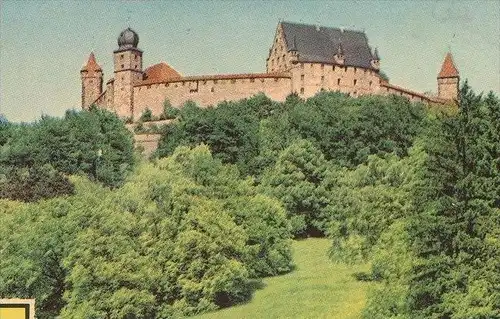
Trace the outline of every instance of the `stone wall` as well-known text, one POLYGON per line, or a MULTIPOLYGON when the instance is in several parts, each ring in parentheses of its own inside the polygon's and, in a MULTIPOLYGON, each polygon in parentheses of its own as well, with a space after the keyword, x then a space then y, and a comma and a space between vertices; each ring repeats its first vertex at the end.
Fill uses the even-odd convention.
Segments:
POLYGON ((331 91, 339 91, 353 96, 357 96, 369 94, 373 94, 379 91, 380 83, 380 79, 377 72, 373 70, 355 67, 341 66, 333 64, 317 63, 304 63, 300 62, 295 64, 290 71, 292 74, 292 90, 304 98, 308 98, 313 96, 322 90, 331 91))
POLYGON ((181 107, 186 101, 191 100, 203 107, 211 105, 215 105, 223 101, 233 101, 250 97, 261 92, 270 98, 277 101, 284 101, 291 92, 291 82, 290 75, 286 74, 245 74, 241 75, 232 75, 185 77, 180 79, 162 83, 143 84, 134 86, 134 102, 133 117, 136 121, 145 109, 149 108, 156 117, 163 112, 163 103, 167 98, 173 107, 181 107))
POLYGON ((424 95, 420 93, 405 89, 385 82, 381 84, 379 94, 384 95, 388 95, 392 94, 405 97, 409 99, 410 101, 415 102, 423 102, 428 103, 437 102, 431 97, 429 97, 424 95))
POLYGON ((458 97, 459 83, 459 78, 457 77, 452 77, 448 78, 438 78, 438 94, 439 98, 450 100, 456 99, 458 97))
POLYGON ((140 149, 142 151, 142 155, 146 157, 148 157, 157 149, 159 141, 161 137, 161 134, 136 134, 134 135, 135 147, 140 149))

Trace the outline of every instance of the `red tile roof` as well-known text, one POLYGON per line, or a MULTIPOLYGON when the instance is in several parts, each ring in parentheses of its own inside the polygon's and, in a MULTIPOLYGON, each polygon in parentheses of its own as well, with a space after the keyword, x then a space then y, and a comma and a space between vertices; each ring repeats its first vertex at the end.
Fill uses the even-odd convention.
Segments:
POLYGON ((144 81, 141 82, 141 84, 150 83, 154 83, 163 82, 167 81, 181 78, 182 76, 175 70, 166 63, 162 62, 148 67, 144 72, 144 81))
POLYGON ((451 53, 448 52, 445 58, 440 72, 438 76, 438 78, 458 77, 459 73, 456 67, 455 67, 451 53))
POLYGON ((103 70, 101 68, 97 63, 93 52, 91 52, 86 65, 82 67, 81 71, 94 72, 99 72, 103 70))

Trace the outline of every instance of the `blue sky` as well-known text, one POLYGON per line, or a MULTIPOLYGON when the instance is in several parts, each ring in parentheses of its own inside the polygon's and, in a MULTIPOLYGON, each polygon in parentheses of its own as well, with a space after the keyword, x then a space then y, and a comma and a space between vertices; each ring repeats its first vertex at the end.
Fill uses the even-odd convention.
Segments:
POLYGON ((436 76, 446 53, 450 47, 462 78, 467 78, 474 90, 500 92, 500 1, 307 1, 179 1, 39 1, 3 0, 0 4, 0 110, 10 121, 34 121, 43 114, 62 116, 66 109, 80 109, 81 85, 79 71, 91 51, 95 53, 98 63, 103 67, 105 81, 112 76, 112 51, 117 48, 116 39, 121 30, 131 25, 140 35, 139 47, 144 51, 144 67, 164 60, 183 75, 260 72, 265 71, 265 60, 279 20, 365 30, 371 46, 378 47, 381 58, 381 68, 390 78, 391 83, 419 91, 436 91, 436 76))

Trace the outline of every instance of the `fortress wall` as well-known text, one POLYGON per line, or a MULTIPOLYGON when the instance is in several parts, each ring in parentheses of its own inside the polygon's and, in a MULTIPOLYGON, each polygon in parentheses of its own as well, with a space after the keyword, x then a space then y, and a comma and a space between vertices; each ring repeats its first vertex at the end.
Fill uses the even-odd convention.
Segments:
POLYGON ((349 94, 353 96, 358 96, 368 94, 373 94, 379 91, 380 85, 380 79, 375 71, 369 69, 357 68, 348 66, 344 67, 332 64, 312 63, 297 63, 291 71, 293 80, 292 87, 293 91, 297 93, 304 98, 308 98, 313 96, 321 90, 332 91, 338 91, 349 94))
POLYGON ((279 76, 273 77, 271 74, 268 78, 267 76, 229 78, 229 76, 223 76, 223 78, 211 77, 193 77, 193 79, 185 78, 177 81, 173 81, 165 83, 156 83, 134 86, 134 119, 138 119, 144 110, 147 108, 151 109, 153 115, 157 116, 163 112, 163 103, 167 98, 173 107, 181 107, 186 101, 191 100, 203 107, 211 105, 215 105, 223 101, 233 101, 249 97, 262 92, 270 98, 279 101, 284 101, 291 92, 291 78, 284 76, 279 76))
POLYGON ((379 94, 385 95, 389 95, 392 94, 405 97, 409 99, 410 101, 415 102, 427 102, 425 103, 432 102, 430 98, 420 93, 415 92, 390 84, 382 84, 380 88, 379 94))

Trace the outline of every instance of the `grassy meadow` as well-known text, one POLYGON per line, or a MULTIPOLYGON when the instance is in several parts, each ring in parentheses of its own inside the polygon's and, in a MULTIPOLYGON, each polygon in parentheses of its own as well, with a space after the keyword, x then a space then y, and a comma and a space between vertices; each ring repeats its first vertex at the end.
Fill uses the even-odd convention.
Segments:
POLYGON ((282 276, 264 278, 264 288, 257 291, 249 303, 198 316, 192 317, 197 319, 262 318, 309 318, 350 319, 359 318, 365 303, 367 291, 371 283, 357 281, 351 274, 360 271, 367 271, 369 266, 353 266, 332 263, 327 254, 331 242, 327 239, 310 238, 305 240, 294 241, 293 246, 296 269, 290 273, 282 276))

